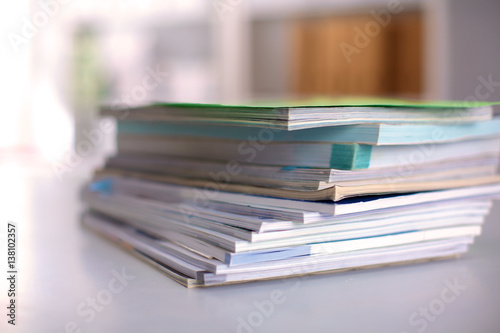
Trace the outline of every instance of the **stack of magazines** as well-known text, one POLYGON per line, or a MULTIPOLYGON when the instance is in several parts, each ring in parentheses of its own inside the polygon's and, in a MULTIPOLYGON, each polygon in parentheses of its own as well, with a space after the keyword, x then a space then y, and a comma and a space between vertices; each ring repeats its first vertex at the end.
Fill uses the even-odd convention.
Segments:
POLYGON ((134 108, 103 108, 100 114, 117 118, 117 154, 108 159, 104 168, 96 171, 93 180, 83 189, 82 197, 89 209, 83 216, 84 225, 119 243, 187 287, 212 286, 343 270, 455 257, 465 252, 478 234, 494 198, 500 197, 500 176, 496 175, 500 150, 500 118, 495 118, 491 104, 449 102, 425 103, 384 100, 356 100, 309 104, 243 106, 166 103, 134 108))

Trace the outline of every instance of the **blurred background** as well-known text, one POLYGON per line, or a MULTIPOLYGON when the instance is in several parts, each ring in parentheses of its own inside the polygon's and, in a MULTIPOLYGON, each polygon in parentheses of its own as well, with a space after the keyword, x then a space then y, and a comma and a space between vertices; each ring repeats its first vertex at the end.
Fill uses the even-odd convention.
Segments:
POLYGON ((253 100, 283 100, 322 95, 360 95, 428 99, 465 99, 500 100, 500 40, 498 36, 500 29, 500 0, 314 0, 121 0, 60 0, 20 1, 9 3, 9 10, 0 13, 4 39, 0 45, 2 56, 0 81, 3 108, 0 112, 0 166, 11 169, 23 165, 61 177, 78 170, 85 172, 102 163, 103 157, 113 151, 114 123, 98 118, 98 104, 131 106, 156 101, 243 103, 253 100), (74 154, 77 148, 86 153, 74 154))
MULTIPOLYGON (((285 100, 320 96, 359 95, 423 99, 456 99, 500 101, 500 0, 65 0, 16 0, 6 4, 0 14, 1 39, 0 44, 0 222, 14 221, 19 225, 21 276, 19 322, 35 325, 52 320, 62 330, 75 306, 100 288, 114 262, 114 255, 95 261, 96 254, 111 250, 79 230, 81 205, 78 195, 82 185, 114 150, 115 123, 98 117, 98 105, 105 104, 128 107, 153 101, 176 101, 222 103, 245 103, 255 100, 285 100), (59 315, 62 308, 67 308, 68 317, 59 315), (64 272, 70 266, 74 275, 64 272), (75 281, 66 276, 79 276, 75 281)), ((468 292, 473 302, 463 302, 463 311, 469 311, 471 303, 478 309, 477 318, 482 320, 492 312, 480 312, 485 299, 495 298, 494 290, 471 268, 470 279, 479 292, 468 292)), ((481 247, 476 247, 482 256, 497 249, 498 235, 496 224, 487 222, 481 247)), ((113 322, 123 322, 120 316, 136 305, 117 302, 113 322)), ((205 299, 190 296, 188 301, 210 307, 220 301, 220 296, 205 299)), ((460 276, 469 270, 468 265, 459 263, 450 273, 460 276)), ((413 304, 389 303, 385 305, 405 311, 413 304)), ((424 272, 423 282, 433 286, 435 277, 424 272)), ((0 229, 0 249, 6 242, 6 228, 0 229)), ((500 208, 497 204, 490 218, 499 220, 500 208)), ((491 265, 492 279, 497 279, 498 266, 491 265)), ((220 312, 204 312, 209 319, 217 318, 220 312)), ((7 302, 7 293, 1 292, 0 303, 7 302)), ((150 318, 164 320, 152 310, 150 318)), ((387 285, 386 275, 378 280, 387 285)), ((162 287, 161 275, 156 286, 162 287)), ((150 292, 157 294, 153 283, 150 292)), ((369 320, 374 313, 370 307, 369 320)))

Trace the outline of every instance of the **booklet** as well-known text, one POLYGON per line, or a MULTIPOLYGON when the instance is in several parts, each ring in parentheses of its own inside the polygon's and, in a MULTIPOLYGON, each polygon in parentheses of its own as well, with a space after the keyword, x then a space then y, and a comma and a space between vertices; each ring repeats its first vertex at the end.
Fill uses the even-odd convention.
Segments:
MULTIPOLYGON (((310 191, 285 189, 229 183, 224 184, 223 189, 226 192, 249 194, 255 196, 252 198, 261 197, 269 197, 299 200, 318 201, 326 200, 337 201, 352 197, 402 193, 410 193, 422 191, 433 191, 469 187, 479 185, 500 184, 500 175, 493 175, 491 176, 477 177, 460 179, 424 181, 416 182, 409 181, 395 182, 377 182, 362 184, 354 184, 333 185, 323 189, 310 191)), ((123 178, 128 177, 132 177, 146 181, 187 187, 189 186, 202 189, 209 185, 214 185, 203 180, 179 178, 159 175, 110 169, 104 169, 95 173, 101 178, 118 176, 123 178)), ((220 184, 216 188, 222 188, 220 184)))
POLYGON ((383 183, 393 183, 427 181, 454 180, 494 176, 500 161, 498 157, 483 157, 454 159, 443 162, 430 163, 415 165, 401 165, 396 167, 376 168, 352 170, 343 170, 324 168, 285 167, 249 164, 245 163, 231 163, 216 161, 205 161, 187 158, 158 156, 147 154, 120 154, 109 158, 106 162, 106 169, 138 172, 180 178, 205 180, 207 182, 230 183, 306 191, 323 189, 338 185, 357 185, 383 183))
POLYGON ((469 236, 456 236, 459 232, 442 239, 431 239, 413 243, 350 251, 341 253, 327 253, 322 255, 296 256, 288 259, 267 261, 230 266, 199 252, 190 250, 175 243, 148 236, 129 226, 102 216, 87 213, 83 218, 83 224, 107 238, 118 243, 170 277, 175 281, 187 287, 193 287, 212 286, 302 275, 316 273, 325 273, 342 270, 366 267, 378 267, 382 265, 404 263, 457 256, 465 252, 474 239, 469 236))
POLYGON ((398 167, 405 163, 415 165, 444 162, 452 160, 485 157, 498 157, 500 149, 500 137, 485 138, 458 142, 451 142, 419 146, 407 145, 376 146, 360 144, 298 143, 275 142, 253 146, 247 143, 235 140, 200 138, 184 138, 180 137, 172 138, 156 136, 126 135, 122 134, 117 137, 118 154, 149 154, 164 157, 176 157, 225 162, 248 163, 271 166, 290 167, 327 168, 346 170, 392 167, 398 167))
POLYGON ((197 124, 246 126, 287 130, 294 130, 330 126, 352 124, 385 123, 395 124, 406 123, 447 123, 451 124, 492 119, 493 112, 491 106, 497 103, 487 102, 424 102, 369 98, 357 98, 353 99, 328 99, 273 103, 243 106, 233 105, 178 103, 157 103, 150 105, 131 108, 118 105, 106 106, 101 108, 101 115, 115 117, 121 120, 162 121, 197 124))
POLYGON ((123 134, 148 136, 160 135, 166 138, 187 137, 237 140, 242 141, 254 139, 267 142, 311 142, 334 143, 358 143, 374 145, 390 145, 436 143, 454 141, 459 141, 468 139, 492 136, 500 136, 500 117, 487 121, 458 123, 452 124, 395 124, 375 123, 360 125, 343 125, 332 127, 313 128, 295 131, 277 130, 265 131, 259 128, 235 126, 189 124, 148 121, 118 121, 118 133, 123 134))

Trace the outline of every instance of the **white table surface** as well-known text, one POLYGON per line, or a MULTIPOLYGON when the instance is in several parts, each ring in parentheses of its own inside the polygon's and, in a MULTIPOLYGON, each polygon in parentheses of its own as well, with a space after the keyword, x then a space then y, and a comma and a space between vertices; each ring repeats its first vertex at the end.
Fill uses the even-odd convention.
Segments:
POLYGON ((292 279, 286 279, 203 289, 186 289, 142 261, 80 226, 78 217, 84 208, 79 202, 78 191, 83 179, 71 174, 67 175, 60 181, 49 175, 27 175, 22 172, 3 172, 0 177, 0 225, 1 247, 5 249, 6 222, 13 221, 18 225, 19 272, 18 277, 17 324, 14 328, 6 323, 7 292, 5 254, 1 255, 0 303, 1 307, 0 332, 65 332, 66 326, 74 322, 80 332, 239 332, 258 332, 419 332, 500 332, 500 205, 495 206, 486 223, 483 233, 465 256, 452 260, 348 272, 292 279), (131 281, 91 318, 91 314, 81 315, 77 312, 79 306, 88 310, 86 302, 108 287, 115 271, 123 270, 136 278, 131 281), (466 288, 448 303, 440 301, 448 282, 455 280, 466 288), (255 304, 268 304, 274 290, 283 293, 284 300, 264 315, 255 304), (438 315, 424 319, 418 315, 417 324, 412 326, 409 321, 413 313, 431 305, 438 315), (245 328, 241 327, 243 321, 249 325, 245 328))

